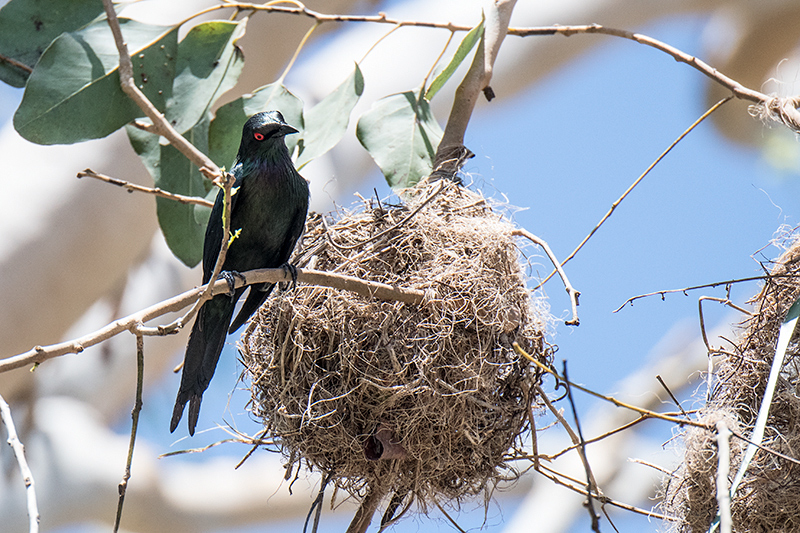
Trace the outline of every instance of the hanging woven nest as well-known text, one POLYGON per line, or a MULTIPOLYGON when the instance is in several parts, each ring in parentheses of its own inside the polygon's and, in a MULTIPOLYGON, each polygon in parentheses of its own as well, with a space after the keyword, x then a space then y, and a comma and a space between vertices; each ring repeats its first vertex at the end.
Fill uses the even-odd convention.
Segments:
MULTIPOLYGON (((727 427, 746 438, 752 432, 762 401, 775 352, 780 327, 787 312, 800 295, 800 243, 796 243, 777 260, 766 285, 753 300, 755 308, 752 316, 741 324, 742 334, 734 347, 723 354, 715 367, 717 384, 705 407, 701 410, 699 421, 713 427, 718 420, 725 420, 727 427)), ((800 464, 760 449, 750 464, 731 504, 733 532, 800 532, 800 464)), ((690 428, 684 434, 685 460, 677 471, 666 480, 662 508, 667 514, 678 518, 668 529, 677 532, 706 532, 717 513, 716 480, 718 463, 716 433, 700 428, 690 428)), ((790 343, 771 405, 762 446, 793 458, 800 458, 800 390, 797 385, 800 368, 800 337, 795 333, 790 343)), ((736 474, 748 443, 734 437, 731 441, 731 476, 736 474)))
POLYGON ((424 291, 426 296, 420 305, 368 298, 338 289, 303 285, 271 297, 245 331, 239 351, 252 384, 252 413, 264 423, 267 437, 276 440, 289 464, 302 461, 325 474, 331 484, 359 498, 372 494, 412 495, 423 508, 433 501, 457 500, 493 488, 499 480, 515 480, 519 475, 510 460, 522 454, 522 435, 528 428, 531 407, 538 404, 529 391, 536 372, 511 349, 515 340, 528 352, 545 362, 552 352, 543 335, 550 318, 546 302, 527 289, 520 251, 511 233, 516 227, 492 208, 483 196, 446 180, 408 190, 403 205, 387 207, 371 202, 354 211, 326 217, 310 215, 298 265, 424 291))

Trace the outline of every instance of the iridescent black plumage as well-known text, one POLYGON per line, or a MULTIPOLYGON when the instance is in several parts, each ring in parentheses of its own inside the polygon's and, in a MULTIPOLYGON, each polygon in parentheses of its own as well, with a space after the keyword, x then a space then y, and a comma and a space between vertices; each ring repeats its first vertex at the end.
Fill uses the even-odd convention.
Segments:
MULTIPOLYGON (((222 271, 243 272, 259 268, 275 268, 286 264, 304 227, 308 207, 309 193, 308 183, 295 171, 283 137, 298 130, 286 124, 280 112, 272 111, 255 114, 245 123, 239 150, 231 172, 236 177, 231 203, 231 231, 242 230, 229 247, 222 271)), ((233 295, 221 294, 206 302, 199 311, 187 345, 182 376, 170 426, 171 433, 175 430, 182 417, 185 405, 189 403, 188 425, 190 435, 194 434, 202 396, 212 378, 227 335, 242 326, 269 295, 275 285, 267 283, 252 286, 237 317, 232 321, 235 305, 245 288, 236 289, 233 295)), ((219 191, 206 230, 203 257, 203 283, 207 283, 213 273, 223 236, 224 194, 219 191)))

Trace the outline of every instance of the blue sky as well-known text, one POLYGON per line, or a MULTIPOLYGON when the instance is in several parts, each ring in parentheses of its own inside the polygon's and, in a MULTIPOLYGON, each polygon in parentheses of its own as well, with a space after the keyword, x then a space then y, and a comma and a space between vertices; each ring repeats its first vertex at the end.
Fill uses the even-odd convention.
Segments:
MULTIPOLYGON (((571 378, 603 393, 615 390, 613 385, 640 366, 652 348, 674 324, 689 320, 697 324, 697 298, 702 295, 724 296, 723 288, 643 300, 617 314, 611 312, 629 297, 643 293, 760 274, 760 268, 751 255, 768 243, 780 224, 798 224, 798 166, 778 171, 768 164, 758 148, 730 143, 709 120, 693 132, 648 176, 566 268, 574 286, 581 291, 580 326, 574 329, 559 323, 552 340, 560 347, 556 358, 569 360, 571 378)), ((507 100, 500 85, 493 87, 498 95, 489 112, 477 116, 470 125, 465 142, 477 155, 464 169, 487 196, 502 191, 512 204, 526 209, 515 214, 517 223, 546 240, 560 259, 568 255, 601 218, 617 198, 678 135, 705 111, 703 96, 706 79, 701 74, 655 50, 627 41, 599 36, 584 36, 598 45, 527 92, 507 100)), ((172 385, 149 387, 141 429, 142 436, 167 449, 174 440, 164 429, 175 394, 172 385)), ((209 427, 220 420, 219 412, 209 406, 226 404, 233 380, 238 374, 234 337, 230 337, 216 377, 205 397, 198 427, 209 427)), ((698 38, 704 18, 682 17, 662 21, 641 31, 686 51, 703 55, 698 38)), ((558 278, 545 285, 553 314, 563 319, 569 315, 569 303, 558 278)), ((485 531, 502 531, 503 517, 512 515, 516 501, 503 499, 502 510, 493 504, 485 531)), ((0 85, 0 122, 9 119, 22 93, 0 85)), ((757 291, 756 284, 734 286, 733 299, 740 304, 757 291)), ((425 520, 408 518, 396 531, 428 531, 425 520)), ((461 515, 462 526, 478 527, 484 519, 482 510, 461 515)), ((620 518, 629 530, 655 530, 654 525, 638 519, 620 518)), ((323 531, 342 530, 341 518, 323 517, 323 531)), ((713 325, 729 312, 709 305, 707 321, 713 325)), ((376 177, 361 192, 377 187, 388 194, 388 188, 376 177)), ((238 414, 235 422, 247 431, 257 427, 238 414)), ((242 452, 238 447, 213 452, 239 457, 242 452)), ((242 406, 248 398, 240 391, 231 405, 242 406)), ((746 114, 746 104, 736 101, 727 104, 746 114)), ((120 431, 127 432, 128 414, 120 418, 120 431)), ((580 397, 580 410, 589 409, 591 401, 580 397)), ((452 529, 439 519, 434 524, 444 532, 452 529)), ((575 531, 589 529, 584 516, 575 531)), ((774 247, 762 252, 771 258, 778 254, 774 247)), ((200 455, 185 460, 204 460, 200 455)))

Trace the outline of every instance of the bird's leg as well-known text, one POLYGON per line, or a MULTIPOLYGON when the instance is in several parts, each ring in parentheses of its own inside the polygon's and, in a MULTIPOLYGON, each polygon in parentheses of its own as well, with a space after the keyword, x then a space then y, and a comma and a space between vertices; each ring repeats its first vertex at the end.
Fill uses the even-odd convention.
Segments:
POLYGON ((285 274, 289 274, 292 280, 291 289, 293 289, 296 287, 297 279, 297 271, 296 267, 288 262, 287 262, 279 267, 283 269, 285 274))
POLYGON ((228 286, 230 298, 235 299, 235 278, 239 279, 244 283, 246 283, 246 279, 244 275, 239 272, 234 270, 224 271, 220 273, 219 277, 225 280, 228 286))

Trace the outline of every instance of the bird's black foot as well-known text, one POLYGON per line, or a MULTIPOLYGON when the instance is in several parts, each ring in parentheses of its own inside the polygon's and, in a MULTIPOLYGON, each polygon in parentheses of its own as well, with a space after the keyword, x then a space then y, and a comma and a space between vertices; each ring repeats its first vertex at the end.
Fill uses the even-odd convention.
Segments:
POLYGON ((297 268, 293 265, 287 262, 280 266, 285 273, 290 275, 292 280, 291 289, 294 289, 296 286, 298 273, 297 272, 297 268))
POLYGON ((239 278, 242 282, 246 283, 246 279, 244 275, 237 271, 232 270, 230 271, 224 271, 220 273, 219 277, 225 280, 228 286, 229 291, 228 292, 232 299, 235 297, 235 278, 239 278))

